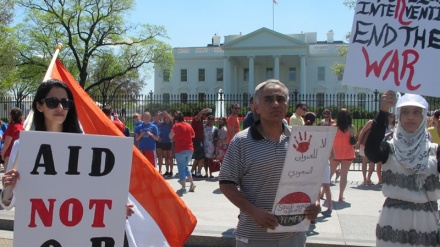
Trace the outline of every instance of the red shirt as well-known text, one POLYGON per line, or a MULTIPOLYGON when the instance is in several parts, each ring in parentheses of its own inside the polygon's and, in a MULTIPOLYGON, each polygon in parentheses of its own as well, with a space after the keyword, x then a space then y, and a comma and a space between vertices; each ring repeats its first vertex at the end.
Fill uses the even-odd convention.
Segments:
POLYGON ((194 119, 191 123, 191 125, 195 133, 195 135, 194 139, 197 141, 203 142, 204 138, 204 129, 203 122, 202 120, 198 120, 194 119))
POLYGON ((18 137, 19 139, 20 131, 25 129, 23 127, 23 122, 13 122, 9 124, 7 129, 3 136, 4 141, 8 135, 9 136, 12 137, 12 140, 8 148, 5 153, 5 157, 9 157, 12 149, 12 147, 16 139, 17 141, 18 137))
POLYGON ((185 122, 179 122, 174 124, 171 130, 175 135, 174 136, 174 141, 175 153, 178 153, 186 150, 193 151, 194 151, 193 145, 192 138, 195 134, 195 133, 191 125, 185 122))
POLYGON ((117 120, 113 120, 113 122, 119 130, 123 133, 124 133, 125 127, 123 123, 117 120))
POLYGON ((227 121, 227 130, 228 128, 226 139, 226 143, 228 143, 229 144, 232 139, 235 135, 237 133, 240 131, 240 126, 239 121, 237 116, 231 114, 231 115, 228 116, 227 121), (234 128, 234 133, 231 134, 229 131, 229 129, 232 125, 234 128))

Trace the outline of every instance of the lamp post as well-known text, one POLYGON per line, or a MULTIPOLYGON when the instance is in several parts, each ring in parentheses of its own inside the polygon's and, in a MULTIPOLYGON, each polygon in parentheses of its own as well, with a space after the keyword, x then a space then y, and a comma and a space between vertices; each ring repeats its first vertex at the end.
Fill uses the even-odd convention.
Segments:
POLYGON ((218 92, 219 94, 219 108, 218 106, 219 112, 219 117, 223 117, 224 110, 224 106, 223 95, 224 93, 221 87, 218 92))

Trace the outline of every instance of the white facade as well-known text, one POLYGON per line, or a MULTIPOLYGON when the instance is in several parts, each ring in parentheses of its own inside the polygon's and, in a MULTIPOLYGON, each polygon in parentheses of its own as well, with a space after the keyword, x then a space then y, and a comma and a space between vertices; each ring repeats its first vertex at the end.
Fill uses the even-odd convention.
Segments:
POLYGON ((212 38, 212 43, 204 47, 173 48, 175 63, 168 80, 162 68, 155 67, 154 94, 197 94, 201 93, 208 94, 215 94, 221 90, 226 94, 236 94, 253 93, 255 86, 261 82, 271 78, 278 79, 286 85, 292 93, 295 89, 302 94, 332 94, 371 93, 372 89, 354 88, 342 85, 340 79, 333 72, 331 68, 335 62, 342 63, 344 59, 339 56, 338 48, 347 44, 340 41, 333 41, 333 32, 328 32, 326 41, 318 42, 316 33, 289 34, 282 34, 266 28, 262 28, 246 35, 231 35, 225 36, 223 44, 220 44, 220 37, 216 35, 212 38))

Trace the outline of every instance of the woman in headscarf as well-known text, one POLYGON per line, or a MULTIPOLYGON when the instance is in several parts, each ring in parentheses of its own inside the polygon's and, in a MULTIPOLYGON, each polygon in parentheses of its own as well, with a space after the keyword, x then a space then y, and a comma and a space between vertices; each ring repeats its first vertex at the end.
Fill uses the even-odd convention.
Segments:
POLYGON ((380 112, 374 121, 366 143, 365 152, 368 158, 374 162, 382 162, 382 192, 386 198, 376 228, 376 246, 439 246, 437 201, 440 197, 440 188, 438 166, 439 153, 437 144, 431 143, 428 139, 428 133, 426 129, 428 104, 423 97, 413 94, 406 94, 398 99, 397 104, 395 92, 389 91, 382 95, 380 112), (389 108, 396 106, 398 123, 390 140, 383 141, 388 123, 387 119, 389 108))

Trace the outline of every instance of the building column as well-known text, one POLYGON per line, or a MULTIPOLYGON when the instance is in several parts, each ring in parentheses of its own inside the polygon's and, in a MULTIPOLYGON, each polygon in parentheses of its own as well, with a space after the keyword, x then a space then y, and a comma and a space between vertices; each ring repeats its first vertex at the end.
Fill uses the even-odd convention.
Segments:
POLYGON ((248 57, 249 65, 249 74, 248 81, 249 79, 248 88, 248 92, 249 94, 253 94, 254 93, 255 85, 254 70, 254 56, 250 56, 248 57))
POLYGON ((278 56, 274 56, 274 79, 276 79, 280 80, 280 57, 278 56))
POLYGON ((306 60, 306 56, 305 55, 301 55, 300 57, 301 59, 300 64, 301 68, 300 85, 300 94, 305 94, 306 92, 306 60))
POLYGON ((224 94, 231 94, 231 68, 230 64, 229 57, 226 57, 222 60, 224 60, 223 70, 224 76, 223 74, 224 84, 224 94))

